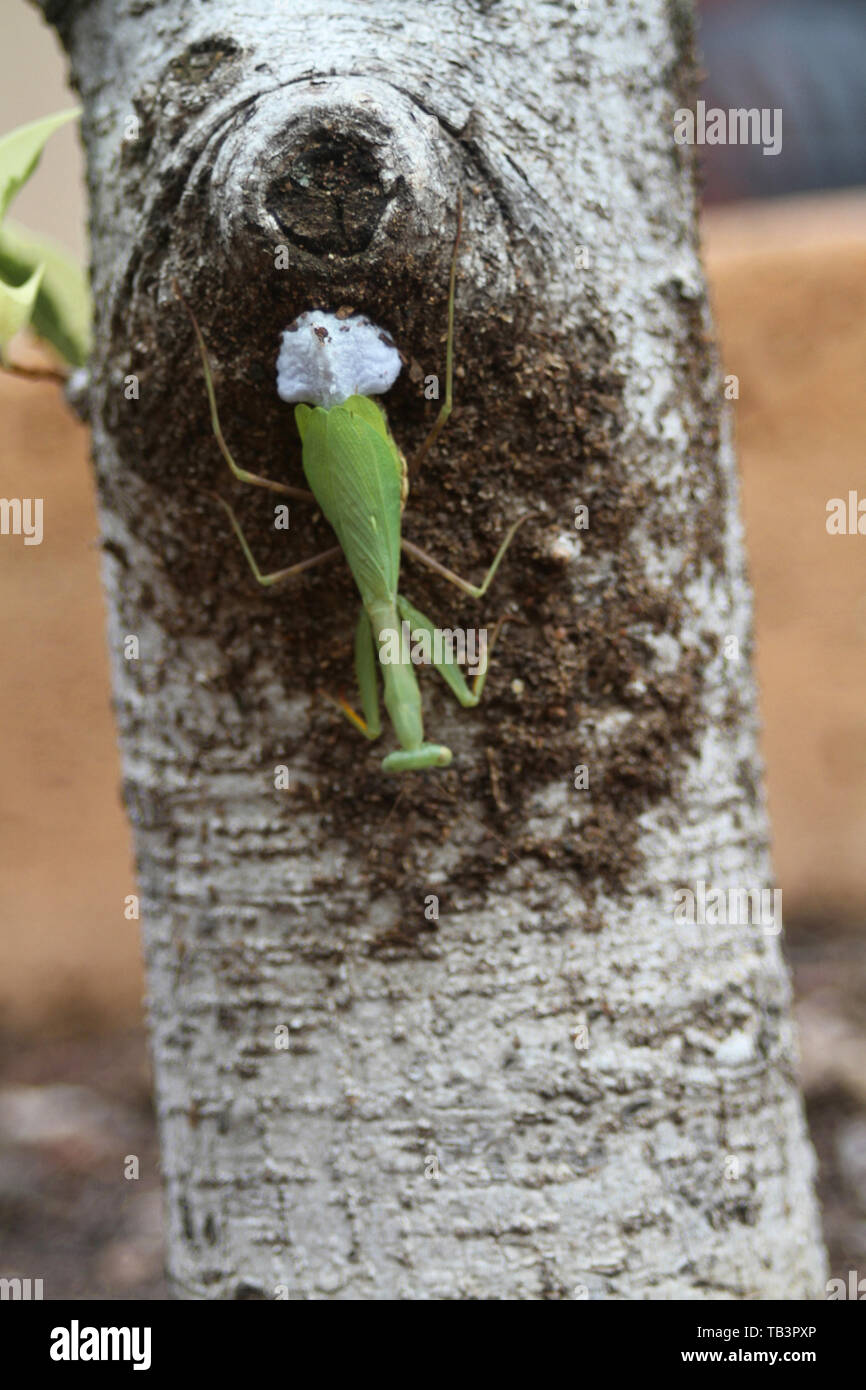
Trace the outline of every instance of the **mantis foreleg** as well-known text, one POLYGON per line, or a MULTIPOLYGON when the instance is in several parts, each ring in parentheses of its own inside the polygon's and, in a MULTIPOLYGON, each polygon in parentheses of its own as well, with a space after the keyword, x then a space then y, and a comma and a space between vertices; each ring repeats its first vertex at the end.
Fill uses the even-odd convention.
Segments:
POLYGON ((364 717, 360 717, 344 699, 340 698, 336 702, 348 719, 367 739, 374 740, 381 735, 381 724, 377 678, 377 661, 371 625, 365 610, 362 606, 356 628, 354 646, 356 674, 364 717))
MULTIPOLYGON (((463 707, 474 707, 480 702, 485 684, 493 649, 502 627, 508 618, 504 616, 497 621, 485 652, 483 668, 476 673, 471 688, 467 683, 459 665, 454 661, 446 658, 438 659, 433 655, 432 663, 463 707)), ((421 629, 427 632, 431 639, 431 651, 436 652, 436 628, 426 616, 416 609, 402 596, 398 596, 397 605, 400 615, 410 623, 413 630, 421 629)))

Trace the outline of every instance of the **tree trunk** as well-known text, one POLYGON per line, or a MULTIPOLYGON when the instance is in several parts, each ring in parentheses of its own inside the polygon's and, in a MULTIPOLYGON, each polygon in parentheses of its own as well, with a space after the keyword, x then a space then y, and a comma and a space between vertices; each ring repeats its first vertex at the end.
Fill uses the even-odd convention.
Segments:
POLYGON ((680 924, 675 893, 771 887, 749 659, 750 619, 734 465, 697 246, 692 154, 673 142, 674 110, 691 102, 694 64, 689 7, 678 0, 610 0, 605 4, 311 0, 209 4, 173 0, 43 0, 67 47, 85 111, 97 325, 91 396, 118 718, 137 850, 174 1288, 187 1298, 817 1298, 824 1274, 793 1050, 788 979, 774 925, 680 924), (422 672, 427 736, 454 748, 450 770, 389 780, 379 769, 386 744, 366 744, 319 693, 350 689, 357 594, 344 564, 312 571, 287 592, 258 592, 209 489, 236 503, 262 568, 277 568, 334 544, 325 521, 293 502, 289 535, 274 526, 273 496, 232 482, 210 431, 201 367, 172 277, 196 310, 212 354, 224 432, 245 467, 303 486, 293 414, 275 395, 277 335, 306 308, 359 308, 394 335, 407 365, 385 402, 396 438, 410 455, 433 419, 424 379, 443 372, 447 280, 459 186, 466 204, 457 298, 457 410, 408 499, 403 533, 455 570, 480 578, 510 520, 534 508, 483 603, 473 603, 409 560, 402 591, 443 625, 472 627, 509 613, 480 709, 460 710, 432 673, 422 672), (139 637, 140 659, 126 659, 125 636, 139 637))

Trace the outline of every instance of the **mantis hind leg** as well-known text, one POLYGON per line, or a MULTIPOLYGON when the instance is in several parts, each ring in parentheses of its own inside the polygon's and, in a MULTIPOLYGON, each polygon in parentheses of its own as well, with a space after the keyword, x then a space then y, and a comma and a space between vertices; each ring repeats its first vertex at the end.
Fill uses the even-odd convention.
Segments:
POLYGON ((309 490, 296 488, 255 474, 241 468, 233 458, 223 434, 219 417, 211 367, 205 342, 195 315, 180 290, 178 283, 174 279, 173 287, 191 322, 199 349, 209 404, 212 429, 220 450, 236 480, 301 500, 315 501, 314 495, 309 490))
POLYGON ((446 389, 445 400, 431 429, 415 456, 410 467, 410 476, 415 477, 424 458, 431 448, 452 412, 453 388, 453 366, 454 316, 458 251, 462 232, 463 209, 462 190, 458 190, 457 215, 457 225, 451 263, 448 306, 448 322, 446 346, 446 389))

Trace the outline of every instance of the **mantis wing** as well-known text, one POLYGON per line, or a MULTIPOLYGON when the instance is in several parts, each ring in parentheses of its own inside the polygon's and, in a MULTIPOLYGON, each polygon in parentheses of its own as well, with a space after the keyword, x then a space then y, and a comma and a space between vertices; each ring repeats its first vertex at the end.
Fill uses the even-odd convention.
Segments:
POLYGON ((356 395, 347 399, 344 403, 344 408, 352 414, 361 418, 369 424, 387 441, 392 440, 384 411, 371 397, 356 395))
POLYGON ((395 602, 399 575, 401 514, 400 459, 387 433, 344 405, 327 410, 299 405, 295 411, 303 446, 303 466, 310 487, 339 540, 365 603, 371 600, 395 602))

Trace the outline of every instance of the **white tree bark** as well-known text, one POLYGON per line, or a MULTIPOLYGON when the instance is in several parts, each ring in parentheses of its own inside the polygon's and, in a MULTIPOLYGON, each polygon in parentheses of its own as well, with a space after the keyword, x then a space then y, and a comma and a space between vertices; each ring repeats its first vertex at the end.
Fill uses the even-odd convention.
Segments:
POLYGON ((117 707, 138 856, 169 1222, 170 1271, 179 1295, 196 1298, 806 1298, 820 1296, 824 1273, 793 1054, 787 975, 776 937, 753 927, 675 925, 676 889, 771 886, 748 660, 750 614, 732 458, 696 240, 692 165, 672 141, 673 111, 690 99, 693 61, 689 8, 672 0, 523 0, 224 0, 44 0, 67 46, 82 99, 90 181, 97 336, 91 397, 117 707), (340 565, 285 593, 259 595, 206 488, 235 499, 266 568, 331 545, 326 523, 293 506, 290 535, 273 531, 272 497, 231 483, 209 432, 200 366, 171 282, 176 275, 199 315, 215 361, 224 429, 245 466, 301 484, 292 414, 275 396, 277 334, 304 308, 354 305, 390 330, 411 363, 386 401, 397 438, 410 451, 430 424, 422 377, 442 370, 445 299, 458 184, 467 205, 458 297, 458 411, 407 504, 405 533, 461 572, 480 575, 509 519, 537 507, 481 609, 407 563, 403 590, 447 626, 511 613, 480 710, 459 711, 422 672, 428 734, 456 751, 452 770, 387 782, 379 758, 316 692, 349 686, 356 596, 340 565), (140 636, 141 660, 123 659, 123 635, 140 636), (589 506, 589 530, 574 530, 575 503, 589 506), (290 768, 290 791, 273 789, 278 764, 290 768), (588 766, 589 789, 575 789, 575 765, 588 766), (725 659, 730 635, 744 656, 725 659))

